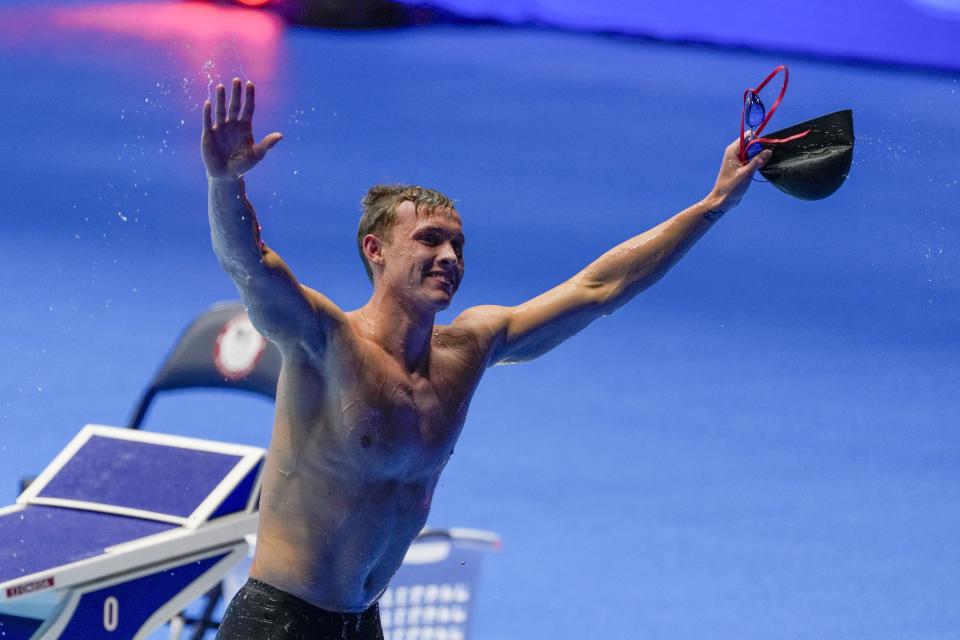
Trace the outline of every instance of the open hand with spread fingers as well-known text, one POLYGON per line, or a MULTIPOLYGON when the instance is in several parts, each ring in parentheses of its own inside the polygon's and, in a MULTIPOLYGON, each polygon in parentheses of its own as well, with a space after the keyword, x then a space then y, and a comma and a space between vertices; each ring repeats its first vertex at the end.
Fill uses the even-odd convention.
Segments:
POLYGON ((203 127, 201 141, 201 152, 208 176, 212 178, 238 178, 255 166, 283 136, 278 132, 269 133, 259 143, 255 143, 252 130, 252 119, 254 110, 255 92, 253 83, 249 81, 242 88, 240 78, 233 78, 229 108, 226 103, 226 91, 223 83, 216 86, 216 104, 215 123, 211 116, 212 107, 209 100, 205 101, 203 109, 203 127), (241 105, 241 92, 243 96, 241 105))

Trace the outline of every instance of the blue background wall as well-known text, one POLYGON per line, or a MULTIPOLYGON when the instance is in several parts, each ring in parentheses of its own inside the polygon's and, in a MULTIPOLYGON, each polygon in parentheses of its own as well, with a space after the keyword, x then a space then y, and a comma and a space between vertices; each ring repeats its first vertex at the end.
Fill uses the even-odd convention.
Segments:
MULTIPOLYGON (((714 43, 729 46, 863 61, 917 65, 956 70, 960 69, 960 0, 788 0, 766 3, 750 3, 739 0, 685 0, 655 1, 591 0, 585 3, 566 0, 404 0, 406 4, 437 8, 467 19, 544 26, 573 30, 602 32, 676 41, 714 43)), ((279 0, 291 3, 301 0, 279 0)))
MULTIPOLYGON (((473 303, 520 303, 570 276, 600 253, 703 197, 713 184, 723 147, 736 135, 741 95, 782 61, 792 67, 791 89, 774 122, 785 125, 841 108, 853 107, 859 140, 848 184, 827 201, 803 203, 759 183, 658 286, 537 362, 490 370, 436 497, 431 525, 489 528, 504 536, 504 551, 486 563, 475 627, 479 638, 956 638, 960 632, 960 480, 957 383, 960 366, 958 167, 960 84, 956 75, 526 29, 452 27, 361 33, 285 28, 266 15, 162 3, 8 9, 0 34, 0 63, 4 71, 0 166, 6 264, 0 271, 4 368, 0 369, 0 494, 12 502, 20 475, 39 471, 85 422, 124 424, 141 391, 184 325, 210 303, 237 295, 209 249, 198 113, 210 83, 237 75, 258 81, 257 131, 282 130, 286 138, 247 179, 266 237, 302 279, 348 309, 361 305, 370 291, 353 243, 360 198, 370 184, 390 180, 426 183, 457 197, 469 238, 467 279, 444 322, 473 303)), ((271 426, 269 402, 215 393, 181 393, 159 401, 147 428, 264 445, 271 426)))

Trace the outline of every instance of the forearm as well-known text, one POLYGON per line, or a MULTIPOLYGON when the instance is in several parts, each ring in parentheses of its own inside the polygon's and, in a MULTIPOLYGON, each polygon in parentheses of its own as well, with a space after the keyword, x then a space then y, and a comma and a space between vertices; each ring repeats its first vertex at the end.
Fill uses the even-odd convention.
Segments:
POLYGON ((260 230, 254 209, 246 197, 243 178, 208 178, 208 212, 213 249, 225 270, 233 276, 249 276, 252 272, 262 268, 262 252, 264 247, 260 238, 260 230))
POLYGON ((726 212, 727 205, 711 196, 693 205, 653 228, 611 249, 579 273, 576 279, 580 284, 595 290, 604 312, 609 312, 619 307, 656 282, 675 265, 696 242, 726 212))

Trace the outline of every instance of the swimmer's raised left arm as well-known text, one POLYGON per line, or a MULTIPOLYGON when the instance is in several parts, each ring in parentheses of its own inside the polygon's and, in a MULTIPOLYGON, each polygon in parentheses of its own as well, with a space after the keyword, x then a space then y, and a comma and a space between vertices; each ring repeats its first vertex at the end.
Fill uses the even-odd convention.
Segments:
POLYGON ((523 362, 540 356, 588 326, 594 319, 612 312, 660 279, 720 217, 737 205, 747 190, 753 175, 770 156, 767 150, 742 166, 738 158, 739 140, 726 148, 719 174, 714 187, 706 198, 651 229, 611 249, 569 280, 535 298, 515 307, 479 306, 467 310, 456 320, 488 333, 491 340, 489 365, 523 362))

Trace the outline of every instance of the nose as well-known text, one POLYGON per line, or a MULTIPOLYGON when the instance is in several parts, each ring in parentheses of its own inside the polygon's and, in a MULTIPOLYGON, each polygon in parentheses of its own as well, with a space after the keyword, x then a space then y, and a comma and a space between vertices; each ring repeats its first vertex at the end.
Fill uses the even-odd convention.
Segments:
POLYGON ((438 262, 445 267, 455 266, 459 262, 459 257, 453 247, 453 243, 448 241, 441 245, 438 258, 438 262))

